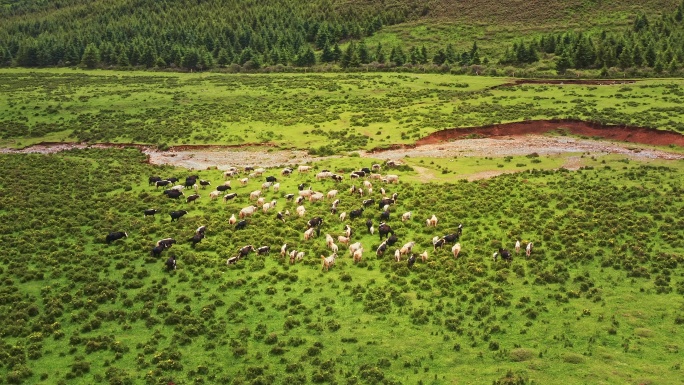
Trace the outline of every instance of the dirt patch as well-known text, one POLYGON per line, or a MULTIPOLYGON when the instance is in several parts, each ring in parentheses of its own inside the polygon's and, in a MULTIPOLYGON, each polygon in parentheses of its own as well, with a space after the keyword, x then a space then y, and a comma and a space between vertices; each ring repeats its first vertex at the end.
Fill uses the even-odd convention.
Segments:
POLYGON ((625 126, 611 126, 576 120, 538 120, 532 121, 519 122, 491 125, 480 127, 445 129, 431 134, 417 141, 417 145, 431 144, 475 136, 486 137, 509 136, 516 136, 534 134, 542 134, 559 130, 575 135, 601 138, 613 140, 652 145, 665 146, 672 144, 684 147, 684 135, 670 131, 663 131, 649 128, 625 126))

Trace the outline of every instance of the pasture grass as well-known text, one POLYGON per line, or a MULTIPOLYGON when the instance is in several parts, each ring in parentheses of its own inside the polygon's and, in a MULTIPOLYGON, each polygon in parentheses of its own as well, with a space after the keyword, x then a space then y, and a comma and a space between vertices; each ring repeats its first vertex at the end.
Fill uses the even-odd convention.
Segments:
MULTIPOLYGON (((0 240, 6 247, 0 258, 0 357, 0 375, 6 383, 232 383, 487 383, 510 380, 552 384, 562 377, 566 383, 678 383, 681 378, 684 277, 682 273, 682 162, 668 162, 665 166, 617 160, 575 171, 531 170, 476 182, 410 183, 383 186, 400 195, 389 222, 402 243, 416 241, 415 252, 429 251, 429 261, 412 267, 373 254, 380 241, 366 231, 363 222, 370 217, 378 225, 378 206, 366 208, 362 219, 347 221, 354 229, 353 239, 364 245, 364 260, 356 266, 344 251, 331 271, 322 273, 319 255, 329 255, 322 236, 306 243, 301 236, 310 217, 325 217, 322 233, 341 234, 343 223, 328 213, 329 203, 305 203, 307 216, 276 222, 274 213, 257 213, 245 230, 235 231, 226 220, 249 202, 245 194, 260 187, 263 177, 251 181, 244 187, 232 186, 239 198, 228 203, 208 200, 208 188, 196 204, 177 203, 146 184, 149 175, 184 176, 192 172, 178 168, 148 166, 140 153, 133 149, 111 150, 86 149, 50 155, 0 155, 0 181, 3 204, 0 240), (432 252, 430 238, 454 231, 459 222, 464 224, 461 256, 455 261, 448 250, 432 252), (511 250, 516 239, 536 244, 530 259, 515 253, 512 263, 493 262, 490 255, 501 245, 511 250), (270 256, 250 255, 233 266, 224 263, 246 244, 272 245, 270 256), (307 253, 303 262, 291 265, 277 255, 282 242, 307 253), (148 254, 155 241, 168 236, 179 241, 158 260, 148 254), (187 240, 199 225, 207 225, 207 238, 193 250, 187 240), (126 230, 130 237, 107 246, 102 240, 108 232, 126 230), (161 267, 170 252, 178 256, 178 270, 167 274, 161 267), (190 214, 171 224, 168 211, 187 208, 190 214), (434 213, 441 219, 437 229, 427 228, 424 221, 434 213), (156 218, 142 218, 142 209, 161 208, 156 218), (398 217, 410 209, 414 218, 405 224, 398 217)), ((340 212, 361 207, 361 198, 348 195, 349 182, 315 181, 313 173, 280 178, 277 168, 266 173, 281 179, 281 193, 265 192, 267 199, 278 199, 277 210, 294 209, 282 196, 303 182, 322 192, 339 189, 340 212)), ((223 180, 219 170, 192 171, 215 186, 223 180)), ((327 160, 338 167, 358 167, 359 157, 327 160)), ((410 172, 382 170, 404 178, 410 172)), ((377 181, 373 198, 379 199, 377 181)))
POLYGON ((684 132, 682 106, 684 92, 682 79, 649 80, 631 84, 595 86, 569 85, 526 85, 492 88, 512 80, 505 78, 427 74, 192 74, 100 71, 2 69, 0 73, 0 121, 3 125, 0 146, 20 147, 41 141, 83 141, 88 142, 143 143, 157 145, 270 143, 286 148, 309 149, 312 154, 328 155, 414 142, 420 138, 446 128, 474 126, 535 119, 578 119, 610 124, 623 124, 684 132))

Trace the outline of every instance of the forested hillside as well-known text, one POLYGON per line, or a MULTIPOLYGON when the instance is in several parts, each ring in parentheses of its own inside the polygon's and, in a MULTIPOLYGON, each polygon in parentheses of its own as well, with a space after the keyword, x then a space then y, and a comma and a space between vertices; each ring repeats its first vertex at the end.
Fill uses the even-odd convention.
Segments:
POLYGON ((79 65, 84 67, 147 68, 194 70, 228 68, 232 71, 316 66, 331 69, 360 67, 383 68, 400 67, 496 74, 511 68, 523 69, 528 74, 564 74, 567 69, 591 70, 602 75, 616 75, 618 70, 633 69, 632 75, 678 73, 684 61, 682 10, 678 0, 622 1, 618 3, 574 0, 550 2, 510 0, 477 2, 437 0, 372 0, 366 1, 316 0, 305 2, 286 0, 259 2, 248 0, 167 0, 159 1, 123 0, 65 0, 53 1, 31 0, 1 0, 0 8, 0 66, 42 67, 79 65))

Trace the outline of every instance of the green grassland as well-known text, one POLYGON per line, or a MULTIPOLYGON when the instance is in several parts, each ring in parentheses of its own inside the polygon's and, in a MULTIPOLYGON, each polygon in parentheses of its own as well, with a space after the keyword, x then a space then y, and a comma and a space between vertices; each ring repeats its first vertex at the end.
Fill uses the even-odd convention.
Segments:
MULTIPOLYGON (((232 189, 240 195, 234 202, 209 201, 207 188, 196 205, 168 199, 146 182, 149 175, 184 177, 190 170, 150 166, 136 149, 106 150, 87 149, 48 155, 0 155, 0 242, 4 245, 0 260, 0 384, 168 384, 199 384, 334 383, 341 384, 556 383, 560 377, 566 383, 681 384, 684 305, 682 162, 654 165, 618 159, 592 164, 576 172, 532 169, 473 183, 459 179, 440 184, 402 183, 382 186, 400 195, 389 221, 402 243, 415 240, 415 252, 429 251, 429 260, 411 267, 374 254, 380 240, 365 230, 364 219, 380 220, 377 206, 367 208, 362 219, 347 221, 354 229, 353 240, 364 244, 364 260, 355 266, 346 252, 328 272, 321 272, 320 255, 329 255, 322 234, 340 235, 344 224, 328 211, 329 203, 305 203, 307 216, 276 222, 275 212, 255 214, 246 230, 235 231, 227 219, 248 204, 247 194, 261 185, 261 178, 232 189), (461 256, 455 261, 448 250, 432 252, 430 238, 452 232, 460 222, 464 225, 461 256), (530 259, 516 253, 511 263, 491 261, 492 252, 502 245, 512 250, 515 239, 536 244, 530 259), (272 246, 270 256, 250 255, 233 266, 224 263, 246 244, 272 246), (321 237, 305 242, 302 235, 309 217, 325 217, 321 237), (307 253, 303 262, 291 265, 277 254, 282 242, 307 253), (149 256, 155 241, 169 236, 180 241, 159 260, 149 256), (193 249, 187 241, 199 225, 207 225, 207 238, 193 249), (112 231, 127 231, 130 237, 106 246, 103 236, 112 231), (170 252, 178 256, 178 270, 167 274, 161 267, 170 252), (167 212, 186 208, 190 213, 172 224, 167 212), (441 221, 436 229, 426 228, 424 220, 435 213, 441 221), (157 218, 143 218, 142 209, 160 208, 157 218), (401 213, 412 210, 413 220, 401 222, 401 213)), ((340 190, 340 212, 360 208, 362 199, 348 195, 349 182, 316 181, 311 173, 281 179, 277 169, 265 173, 280 177, 281 193, 265 192, 267 199, 278 199, 277 211, 296 207, 281 197, 303 182, 319 191, 340 190)), ((313 167, 347 168, 363 159, 352 157, 313 167)), ((217 185, 224 179, 218 169, 193 172, 217 185)), ((411 171, 382 170, 406 178, 411 171)), ((417 165, 429 165, 429 160, 407 159, 417 165)), ((486 161, 458 159, 456 163, 486 161)), ((373 198, 379 199, 377 182, 373 198)))
POLYGON ((162 145, 272 143, 285 148, 304 148, 323 155, 362 149, 369 149, 399 143, 411 143, 437 130, 534 119, 571 118, 611 124, 623 124, 684 132, 682 108, 684 93, 682 80, 646 80, 634 84, 594 86, 578 85, 527 85, 496 87, 511 81, 507 78, 426 74, 197 74, 57 70, 1 70, 0 75, 0 122, 3 128, 0 143, 5 146, 20 147, 43 141, 131 142, 162 145))

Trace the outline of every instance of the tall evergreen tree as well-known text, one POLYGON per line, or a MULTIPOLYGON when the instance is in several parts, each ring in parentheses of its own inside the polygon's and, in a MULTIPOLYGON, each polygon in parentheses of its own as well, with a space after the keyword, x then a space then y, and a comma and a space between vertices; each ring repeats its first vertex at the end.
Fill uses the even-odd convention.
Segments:
POLYGON ((357 55, 359 60, 361 64, 366 64, 370 63, 371 59, 371 55, 367 46, 364 40, 362 40, 358 45, 357 51, 357 55))
POLYGON ((84 53, 82 57, 81 64, 87 68, 92 69, 96 68, 100 63, 100 51, 94 43, 90 43, 85 47, 84 53))
POLYGON ((379 42, 375 50, 375 61, 379 63, 386 63, 386 57, 382 46, 379 42))

